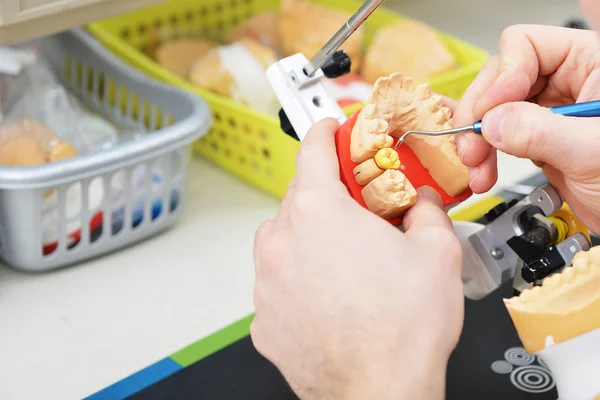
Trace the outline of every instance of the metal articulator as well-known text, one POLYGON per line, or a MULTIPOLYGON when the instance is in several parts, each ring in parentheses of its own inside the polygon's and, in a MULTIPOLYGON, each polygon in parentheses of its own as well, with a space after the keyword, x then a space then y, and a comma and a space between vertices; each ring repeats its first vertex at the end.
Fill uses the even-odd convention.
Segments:
POLYGON ((498 287, 513 279, 513 287, 518 293, 541 282, 541 280, 571 264, 577 252, 590 249, 591 241, 587 230, 576 217, 572 214, 556 189, 548 184, 535 190, 523 199, 500 204, 488 212, 485 216, 487 224, 479 231, 469 236, 469 242, 485 266, 490 277, 494 282, 494 287, 498 287))

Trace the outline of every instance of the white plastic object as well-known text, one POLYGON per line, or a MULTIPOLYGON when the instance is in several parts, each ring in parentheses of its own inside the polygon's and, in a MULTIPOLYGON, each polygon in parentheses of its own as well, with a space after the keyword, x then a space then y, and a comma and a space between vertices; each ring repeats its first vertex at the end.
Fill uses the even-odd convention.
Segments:
POLYGON ((256 110, 271 115, 276 116, 279 110, 279 105, 276 96, 271 89, 264 73, 264 68, 247 47, 241 43, 235 43, 218 47, 222 68, 226 69, 233 78, 234 84, 230 85, 230 89, 233 99, 239 102, 244 102, 256 110), (241 64, 245 68, 240 68, 241 64))
POLYGON ((311 77, 307 76, 302 70, 309 62, 305 56, 299 53, 283 59, 269 67, 266 74, 268 80, 284 110, 300 141, 302 141, 312 126, 321 120, 328 117, 336 119, 342 124, 348 119, 342 109, 329 93, 321 80, 325 77, 321 68, 311 77))
POLYGON ((463 252, 462 278, 464 295, 471 300, 480 300, 498 288, 498 287, 485 265, 469 241, 469 237, 473 234, 483 229, 485 225, 473 222, 459 221, 453 221, 454 232, 460 242, 463 252))
POLYGON ((545 349, 537 353, 550 370, 556 383, 559 400, 596 400, 600 395, 600 328, 584 334, 559 344, 553 345, 550 337, 545 349))

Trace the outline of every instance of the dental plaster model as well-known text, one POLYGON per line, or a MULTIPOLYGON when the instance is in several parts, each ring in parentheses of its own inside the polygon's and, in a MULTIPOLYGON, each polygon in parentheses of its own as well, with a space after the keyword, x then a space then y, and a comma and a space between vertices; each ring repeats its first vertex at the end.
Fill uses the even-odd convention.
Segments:
POLYGON ((59 161, 77 156, 76 150, 68 143, 60 138, 46 126, 32 119, 24 118, 24 119, 13 121, 4 128, 0 130, 0 165, 17 167, 28 166, 35 166, 47 163, 59 161))
POLYGON ((365 161, 354 168, 353 173, 357 183, 362 186, 366 186, 370 182, 385 172, 385 170, 381 169, 377 164, 374 158, 372 158, 365 161))
POLYGON ((525 349, 532 354, 537 354, 550 369, 555 379, 560 400, 596 400, 600 398, 600 245, 575 255, 572 266, 543 280, 542 285, 523 291, 519 296, 504 300, 505 304, 525 349))
MULTIPOLYGON (((419 130, 436 131, 453 127, 450 110, 442 105, 442 97, 432 94, 428 85, 422 84, 414 88, 412 79, 395 72, 388 77, 379 78, 367 103, 358 115, 350 137, 350 155, 352 162, 358 164, 354 169, 354 176, 358 184, 365 187, 361 192, 367 208, 383 218, 390 219, 398 218, 413 205, 416 199, 416 190, 404 174, 397 170, 401 168, 401 161, 396 151, 391 148, 394 142, 394 137, 398 137, 408 130, 419 130)), ((420 136, 414 135, 407 138, 405 143, 413 152, 438 185, 450 196, 457 196, 469 187, 468 169, 460 161, 453 136, 420 136)))
POLYGON ((197 59, 205 54, 209 51, 217 47, 217 45, 209 40, 198 38, 184 38, 167 41, 156 49, 155 57, 158 63, 167 69, 182 77, 187 78, 194 63, 197 59))
POLYGON ((281 44, 279 34, 279 17, 280 13, 277 11, 269 11, 252 16, 234 28, 227 36, 225 41, 229 44, 233 43, 247 37, 251 38, 276 51, 279 52, 281 44))
POLYGON ((366 54, 362 71, 362 75, 368 82, 373 83, 380 77, 389 75, 395 72, 401 72, 407 76, 411 76, 415 82, 422 82, 438 74, 454 69, 456 65, 456 60, 440 39, 439 34, 426 24, 415 21, 407 21, 389 25, 377 31, 373 41, 366 54))
POLYGON ((366 185, 362 191, 362 195, 368 209, 384 219, 393 219, 401 217, 406 211, 416 203, 417 193, 413 186, 406 178, 403 173, 397 170, 388 169, 378 177, 374 179, 366 185))
POLYGON ((266 78, 265 72, 271 64, 276 63, 276 56, 273 50, 250 38, 246 37, 232 44, 221 46, 209 51, 194 62, 189 77, 190 81, 199 86, 232 99, 237 102, 248 105, 257 110, 276 116, 280 106, 266 78))
MULTIPOLYGON (((345 24, 353 14, 329 8, 325 6, 302 0, 282 0, 281 15, 279 21, 279 28, 282 51, 284 57, 290 56, 300 52, 310 60, 328 41, 337 31, 339 27, 345 24)), ((362 51, 362 44, 364 29, 361 27, 355 31, 351 37, 341 46, 340 50, 344 50, 352 60, 352 72, 360 71, 363 56, 362 51)))

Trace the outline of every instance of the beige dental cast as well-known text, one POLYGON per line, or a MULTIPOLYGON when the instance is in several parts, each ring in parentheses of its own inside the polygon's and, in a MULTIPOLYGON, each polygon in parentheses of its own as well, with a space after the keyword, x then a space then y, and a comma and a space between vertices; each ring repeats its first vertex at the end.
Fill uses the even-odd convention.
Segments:
MULTIPOLYGON (((353 162, 360 164, 374 157, 380 149, 391 147, 394 137, 398 137, 410 130, 438 131, 452 127, 451 111, 442 105, 443 99, 437 95, 433 95, 429 86, 425 83, 414 87, 412 79, 395 72, 388 77, 381 77, 376 81, 371 96, 359 115, 351 135, 351 158, 353 162)), ((454 135, 436 136, 410 135, 405 142, 411 149, 439 186, 450 196, 457 196, 469 187, 468 168, 462 164, 458 155, 454 135)))
POLYGON ((380 77, 399 71, 411 77, 416 81, 422 82, 442 73, 450 71, 456 67, 457 63, 455 58, 444 43, 438 32, 430 26, 422 22, 413 20, 407 20, 388 25, 378 30, 374 35, 373 41, 366 52, 362 74, 368 82, 373 83, 380 77))
MULTIPOLYGON (((402 172, 397 170, 402 166, 397 151, 391 148, 394 141, 393 136, 398 137, 409 130, 421 130, 436 131, 453 127, 450 109, 442 106, 442 97, 432 94, 428 85, 424 84, 414 87, 411 79, 399 73, 395 73, 387 77, 379 78, 376 82, 369 100, 358 116, 351 134, 350 145, 351 160, 357 164, 353 171, 356 182, 363 187, 362 195, 368 209, 385 219, 394 219, 402 216, 416 201, 416 191, 411 183, 402 172)), ((451 196, 456 196, 469 187, 468 170, 460 161, 453 136, 409 136, 405 142, 412 150, 442 189, 451 196)))
POLYGON ((384 219, 395 219, 400 217, 411 207, 415 204, 417 196, 416 190, 403 173, 397 170, 402 165, 397 152, 393 149, 389 148, 382 148, 371 158, 356 166, 353 172, 357 183, 364 187, 361 191, 362 196, 368 209, 384 219))
POLYGON ((417 193, 415 189, 402 172, 392 169, 387 169, 381 175, 370 182, 363 188, 361 192, 367 208, 379 216, 386 219, 395 219, 400 217, 411 207, 416 203, 417 193))
POLYGON ((573 266, 565 268, 561 273, 554 274, 543 280, 542 285, 523 291, 519 296, 504 300, 506 306, 525 349, 532 354, 545 349, 548 345, 559 344, 584 334, 600 328, 600 246, 592 247, 589 251, 577 253, 573 261, 573 266))

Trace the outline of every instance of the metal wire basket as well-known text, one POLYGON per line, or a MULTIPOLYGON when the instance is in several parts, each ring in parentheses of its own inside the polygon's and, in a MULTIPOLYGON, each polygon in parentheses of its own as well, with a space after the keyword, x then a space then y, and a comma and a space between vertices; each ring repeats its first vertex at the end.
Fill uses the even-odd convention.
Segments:
POLYGON ((43 38, 37 41, 42 53, 64 85, 92 111, 103 116, 115 125, 145 132, 139 139, 122 142, 111 149, 37 167, 0 167, 0 258, 13 268, 41 272, 69 265, 117 250, 163 231, 176 224, 186 203, 187 162, 191 143, 208 133, 212 123, 211 114, 205 102, 191 93, 156 82, 123 62, 106 49, 85 31, 78 29, 43 38))

